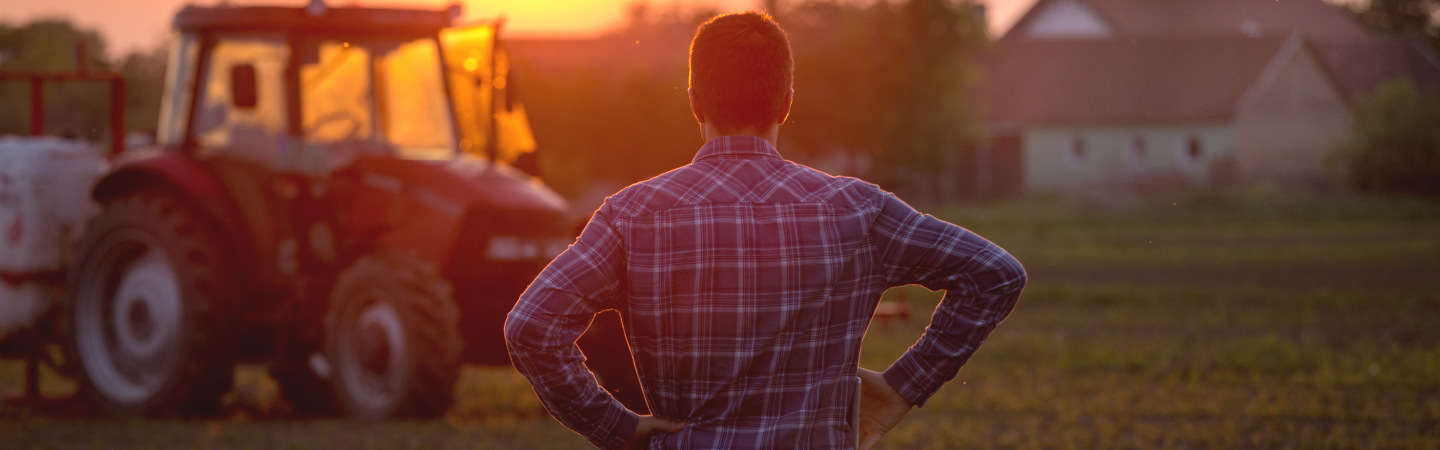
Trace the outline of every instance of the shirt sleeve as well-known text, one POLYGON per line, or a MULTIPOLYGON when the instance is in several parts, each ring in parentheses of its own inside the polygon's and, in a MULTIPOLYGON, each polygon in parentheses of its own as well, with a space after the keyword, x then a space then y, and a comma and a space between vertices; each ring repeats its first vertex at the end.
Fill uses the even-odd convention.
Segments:
POLYGON ((947 382, 951 380, 996 327, 1013 309, 1026 282, 1026 274, 1020 263, 1004 250, 985 239, 958 226, 918 212, 887 192, 882 198, 873 234, 881 262, 879 268, 885 272, 891 286, 919 284, 931 289, 946 291, 922 337, 884 372, 885 380, 913 405, 921 406, 947 382))
POLYGON ((623 294, 624 258, 623 243, 608 218, 607 208, 602 207, 591 220, 575 243, 552 261, 522 295, 508 316, 505 325, 506 344, 514 366, 528 380, 550 414, 564 425, 585 437, 591 443, 602 448, 619 448, 625 444, 638 425, 638 416, 624 407, 598 385, 594 377, 583 364, 584 357, 575 342, 588 327, 596 312, 613 307, 623 294))

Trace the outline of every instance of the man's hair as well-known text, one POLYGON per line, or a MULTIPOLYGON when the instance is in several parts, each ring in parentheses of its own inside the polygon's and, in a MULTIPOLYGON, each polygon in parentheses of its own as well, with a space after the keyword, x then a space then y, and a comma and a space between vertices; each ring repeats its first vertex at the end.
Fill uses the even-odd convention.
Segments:
POLYGON ((721 132, 736 131, 749 127, 762 131, 768 129, 780 116, 785 98, 791 88, 793 63, 789 41, 784 31, 765 13, 745 12, 720 15, 699 26, 690 48, 689 63, 689 86, 698 100, 703 118, 721 132))

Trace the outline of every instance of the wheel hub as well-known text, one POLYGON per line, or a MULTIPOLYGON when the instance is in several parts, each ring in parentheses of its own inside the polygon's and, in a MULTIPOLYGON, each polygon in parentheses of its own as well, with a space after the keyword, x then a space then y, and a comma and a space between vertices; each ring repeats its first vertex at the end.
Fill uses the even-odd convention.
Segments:
POLYGON ((166 376, 173 363, 173 350, 181 333, 182 311, 181 288, 174 267, 160 250, 147 247, 140 256, 126 260, 117 257, 118 266, 114 269, 115 290, 108 295, 101 294, 87 299, 77 311, 77 345, 88 375, 95 387, 107 397, 121 403, 134 403, 146 400, 164 386, 166 376))
POLYGON ((360 332, 358 347, 361 363, 367 373, 378 374, 385 374, 389 365, 390 351, 390 343, 384 327, 378 324, 370 323, 363 327, 360 332))
POLYGON ((155 334, 155 326, 151 311, 147 304, 142 301, 131 300, 128 315, 128 322, 129 328, 140 341, 145 341, 155 334))
POLYGON ((180 325, 180 289, 174 270, 164 256, 152 250, 132 263, 122 276, 119 288, 115 295, 116 304, 112 310, 111 331, 116 339, 114 345, 119 352, 138 361, 150 362, 178 337, 180 325))
POLYGON ((397 311, 390 305, 379 301, 365 306, 355 317, 349 343, 341 344, 350 349, 341 366, 349 366, 350 370, 341 369, 342 381, 348 385, 358 401, 376 406, 392 403, 403 389, 405 352, 404 327, 397 311))

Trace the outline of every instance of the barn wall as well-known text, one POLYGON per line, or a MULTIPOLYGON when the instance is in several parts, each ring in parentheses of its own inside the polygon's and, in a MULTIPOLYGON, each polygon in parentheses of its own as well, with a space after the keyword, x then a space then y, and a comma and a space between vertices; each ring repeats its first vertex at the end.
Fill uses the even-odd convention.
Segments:
POLYGON ((1331 177, 1325 163, 1328 153, 1347 132, 1352 119, 1348 104, 1312 53, 1301 47, 1287 56, 1273 72, 1261 80, 1240 106, 1236 117, 1237 131, 1237 161, 1240 174, 1245 180, 1290 185, 1328 184, 1331 177))
POLYGON ((1146 187, 1155 184, 1183 184, 1175 187, 1200 187, 1210 183, 1212 166, 1233 158, 1236 139, 1235 127, 1228 123, 1199 124, 1076 126, 1034 127, 1023 132, 1026 191, 1054 191, 1103 185, 1146 187), (1192 138, 1198 143, 1199 151, 1193 158, 1188 155, 1185 144, 1192 138), (1072 149, 1072 143, 1077 137, 1083 148, 1078 157, 1072 149), (1140 144, 1135 151, 1137 138, 1140 144))

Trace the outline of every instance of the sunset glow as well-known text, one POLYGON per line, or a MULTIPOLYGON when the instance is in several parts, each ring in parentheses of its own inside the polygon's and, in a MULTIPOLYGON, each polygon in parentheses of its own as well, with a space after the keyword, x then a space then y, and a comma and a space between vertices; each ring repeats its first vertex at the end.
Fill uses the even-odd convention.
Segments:
MULTIPOLYGON (((364 1, 330 0, 326 3, 333 7, 354 6, 443 8, 452 2, 461 4, 464 14, 459 22, 489 20, 503 16, 506 20, 505 33, 514 36, 578 37, 594 35, 623 22, 629 0, 459 0, 394 0, 364 1)), ((29 2, 22 0, 0 0, 0 21, 15 23, 46 17, 65 17, 85 28, 98 29, 117 51, 148 47, 166 36, 173 14, 188 3, 204 6, 216 5, 219 1, 195 0, 54 0, 43 2, 29 2)), ((711 0, 704 2, 685 2, 696 5, 710 4, 721 9, 738 9, 755 7, 759 0, 711 0)), ((308 0, 230 0, 235 5, 263 5, 304 6, 308 0)))
MULTIPOLYGON (((623 23, 628 6, 641 0, 462 0, 455 2, 444 0, 329 0, 330 6, 387 6, 441 8, 451 3, 460 3, 465 11, 461 22, 488 20, 502 16, 506 18, 505 34, 516 37, 579 37, 592 36, 623 23)), ((219 0, 49 0, 42 2, 19 0, 0 0, 0 22, 15 24, 40 18, 63 17, 82 27, 100 32, 110 45, 111 55, 154 46, 167 35, 173 14, 188 3, 204 6, 216 5, 219 0)), ((1008 26, 1035 0, 988 0, 993 33, 1008 26)), ((762 0, 707 0, 693 1, 651 0, 661 10, 675 3, 688 7, 708 5, 721 10, 758 8, 762 0)), ((308 0, 230 0, 235 5, 275 5, 304 6, 308 0)))

